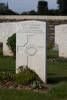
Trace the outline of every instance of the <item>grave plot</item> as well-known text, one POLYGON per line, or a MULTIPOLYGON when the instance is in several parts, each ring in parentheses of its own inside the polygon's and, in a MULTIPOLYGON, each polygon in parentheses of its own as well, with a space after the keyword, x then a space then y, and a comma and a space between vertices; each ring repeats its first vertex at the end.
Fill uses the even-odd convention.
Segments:
POLYGON ((17 28, 16 39, 16 72, 18 72, 18 68, 21 66, 25 67, 26 66, 27 66, 31 69, 33 70, 38 74, 42 81, 46 83, 46 31, 47 33, 46 28, 46 24, 45 22, 35 21, 22 21, 24 22, 19 22, 16 27, 17 28))

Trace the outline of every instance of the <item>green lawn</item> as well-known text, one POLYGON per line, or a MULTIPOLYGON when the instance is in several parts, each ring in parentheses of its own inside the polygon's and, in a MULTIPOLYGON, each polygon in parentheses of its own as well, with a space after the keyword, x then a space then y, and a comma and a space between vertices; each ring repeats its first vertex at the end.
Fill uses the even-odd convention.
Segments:
MULTIPOLYGON (((60 60, 60 57, 59 59, 60 61, 57 60, 57 62, 48 62, 47 65, 47 74, 48 78, 47 76, 48 80, 47 79, 48 83, 56 83, 62 81, 67 81, 67 62, 65 61, 60 60)), ((58 58, 58 51, 54 51, 50 50, 48 52, 48 58, 49 58, 53 57, 51 58, 55 57, 53 58, 58 58)), ((62 59, 63 59, 63 58, 62 57, 62 59)))
POLYGON ((15 68, 16 64, 15 61, 16 63, 15 58, 11 57, 6 57, 0 56, 0 71, 4 71, 15 72, 15 68))
POLYGON ((0 88, 0 100, 67 100, 67 83, 65 82, 61 82, 63 83, 60 83, 56 85, 49 89, 48 93, 39 93, 33 92, 26 90, 22 90, 10 89, 4 88, 0 88))
POLYGON ((67 62, 58 62, 54 63, 49 63, 47 64, 47 68, 48 76, 47 74, 48 78, 48 83, 54 83, 62 81, 67 81, 67 62))
POLYGON ((58 51, 48 50, 47 55, 48 53, 48 57, 58 57, 58 51))
POLYGON ((16 61, 15 58, 11 57, 4 57, 2 54, 2 47, 0 47, 0 71, 4 71, 15 72, 16 61))

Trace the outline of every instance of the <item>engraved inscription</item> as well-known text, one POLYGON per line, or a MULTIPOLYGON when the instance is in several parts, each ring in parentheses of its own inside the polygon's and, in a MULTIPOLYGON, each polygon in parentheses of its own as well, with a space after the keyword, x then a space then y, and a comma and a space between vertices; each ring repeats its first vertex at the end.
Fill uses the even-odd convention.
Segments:
POLYGON ((17 33, 17 42, 16 47, 17 45, 17 49, 16 56, 17 54, 16 63, 17 61, 16 67, 18 70, 18 67, 22 65, 22 66, 26 66, 25 65, 29 67, 31 69, 35 71, 39 76, 43 82, 46 82, 46 24, 45 22, 35 21, 24 21, 20 23, 17 25, 17 29, 18 30, 17 33), (18 28, 19 27, 20 25, 20 28, 18 28))

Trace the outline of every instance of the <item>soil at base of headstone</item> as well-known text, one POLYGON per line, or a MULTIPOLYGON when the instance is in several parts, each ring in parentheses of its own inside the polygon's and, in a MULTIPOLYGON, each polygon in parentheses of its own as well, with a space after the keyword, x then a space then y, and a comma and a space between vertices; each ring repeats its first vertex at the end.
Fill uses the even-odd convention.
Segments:
POLYGON ((44 88, 38 89, 39 88, 33 89, 32 88, 28 86, 24 86, 20 84, 17 85, 10 81, 9 82, 1 83, 0 81, 0 88, 4 88, 5 87, 10 89, 23 90, 28 90, 34 92, 47 93, 49 88, 50 88, 54 85, 50 84, 44 84, 44 88))

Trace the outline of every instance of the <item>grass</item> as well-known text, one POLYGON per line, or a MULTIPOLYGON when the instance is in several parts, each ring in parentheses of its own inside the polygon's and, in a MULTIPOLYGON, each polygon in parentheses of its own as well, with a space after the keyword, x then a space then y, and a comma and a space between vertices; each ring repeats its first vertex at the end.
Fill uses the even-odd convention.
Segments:
POLYGON ((47 67, 48 73, 48 83, 56 83, 62 81, 67 81, 67 62, 61 63, 63 62, 59 62, 55 63, 48 63, 48 69, 47 67))
POLYGON ((2 54, 2 48, 0 46, 0 71, 4 71, 15 72, 15 68, 16 64, 15 58, 11 57, 4 57, 2 54))
MULTIPOLYGON (((59 61, 55 62, 48 62, 47 67, 48 76, 47 74, 48 78, 48 80, 47 78, 48 83, 54 84, 55 83, 63 81, 67 81, 67 62, 65 61, 59 61)), ((58 51, 54 51, 50 50, 48 51, 48 55, 49 59, 50 57, 54 58, 52 57, 56 58, 57 57, 58 59, 58 51)))
POLYGON ((13 100, 11 99, 16 100, 32 100, 30 99, 35 100, 67 100, 67 82, 62 82, 58 84, 57 84, 51 88, 49 89, 48 93, 44 94, 46 93, 39 93, 33 92, 26 90, 22 90, 10 89, 4 88, 0 88, 0 100, 13 100))
POLYGON ((50 99, 51 100, 51 99, 54 100, 67 100, 67 82, 63 82, 56 84, 56 85, 49 89, 48 95, 50 99))
POLYGON ((10 90, 5 88, 1 88, 0 91, 0 100, 32 100, 30 99, 34 100, 44 100, 44 98, 44 96, 46 100, 46 96, 47 95, 43 94, 32 92, 25 90, 16 90, 14 89, 10 90), (43 99, 42 99, 42 98, 43 98, 43 99))
POLYGON ((12 57, 6 57, 0 56, 0 71, 4 71, 15 72, 15 68, 16 64, 15 63, 15 59, 12 57))
POLYGON ((58 51, 48 50, 48 57, 58 57, 58 51))

